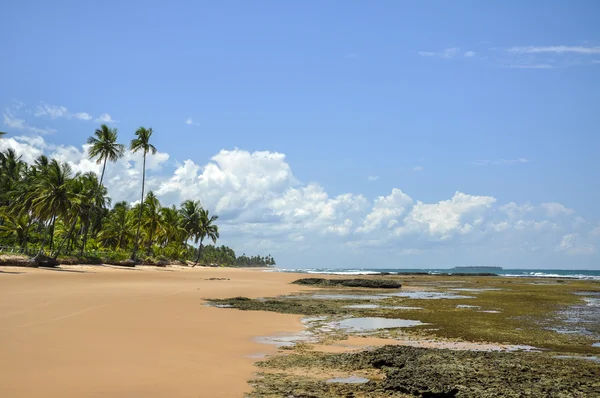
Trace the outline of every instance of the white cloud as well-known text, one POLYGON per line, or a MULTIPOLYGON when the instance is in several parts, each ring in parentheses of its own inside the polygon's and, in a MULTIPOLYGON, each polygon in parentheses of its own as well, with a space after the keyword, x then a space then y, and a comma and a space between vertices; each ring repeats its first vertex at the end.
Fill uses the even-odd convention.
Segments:
POLYGON ((500 211, 506 213, 510 219, 520 219, 528 213, 533 212, 534 208, 531 204, 527 203, 520 205, 513 202, 507 204, 500 207, 500 211))
POLYGON ((404 225, 397 228, 396 233, 400 235, 404 235, 412 233, 425 233, 432 237, 444 240, 451 238, 455 233, 467 233, 471 231, 474 224, 480 224, 482 214, 496 202, 495 198, 487 196, 474 196, 466 194, 457 191, 451 199, 433 204, 426 204, 420 201, 415 204, 413 208, 404 221, 404 225))
POLYGON ((563 54, 567 53, 584 54, 600 54, 600 47, 569 46, 559 45, 555 46, 532 46, 512 47, 508 49, 509 52, 516 53, 527 53, 531 54, 540 53, 546 53, 563 54))
POLYGON ((43 116, 47 116, 51 118, 51 119, 55 119, 60 117, 64 117, 68 115, 68 111, 66 107, 62 106, 50 105, 42 103, 42 104, 38 106, 34 112, 34 116, 38 117, 43 116))
POLYGON ((565 252, 571 255, 579 255, 592 254, 596 252, 596 246, 591 243, 587 242, 577 233, 571 233, 563 236, 560 243, 556 246, 556 250, 565 252))
POLYGON ((401 190, 394 188, 389 196, 381 196, 375 199, 371 212, 366 215, 362 224, 357 230, 357 232, 368 233, 382 227, 390 229, 400 223, 400 217, 412 206, 413 201, 408 195, 404 194, 401 190))
POLYGON ((437 52, 427 51, 421 51, 417 52, 418 55, 424 57, 436 57, 445 59, 449 59, 456 58, 462 55, 467 58, 474 57, 476 53, 473 51, 467 51, 462 54, 460 48, 456 47, 451 47, 437 52))
POLYGON ((73 114, 73 117, 77 119, 84 120, 88 121, 92 119, 92 116, 89 114, 84 112, 81 112, 73 114))
POLYGON ((44 103, 40 103, 42 104, 37 106, 33 113, 35 117, 40 117, 45 116, 51 119, 55 119, 63 117, 70 119, 72 118, 87 121, 91 120, 92 116, 86 112, 70 113, 66 107, 62 106, 55 105, 51 105, 44 103))
POLYGON ((115 123, 118 121, 113 120, 110 114, 106 113, 102 114, 94 121, 97 123, 101 123, 108 124, 115 123))
POLYGON ((380 176, 376 176, 372 175, 374 176, 369 176, 366 178, 370 181, 376 181, 380 179, 380 176))
MULTIPOLYGON (((453 262, 473 264, 494 261, 513 266, 562 266, 566 255, 583 254, 577 266, 591 264, 598 259, 593 255, 600 233, 597 220, 585 223, 561 203, 547 202, 542 204, 514 203, 498 204, 495 197, 457 192, 446 200, 419 200, 396 188, 381 196, 370 199, 359 193, 330 194, 318 183, 303 183, 296 178, 284 154, 274 151, 221 150, 207 162, 197 163, 190 159, 180 162, 170 162, 169 154, 161 152, 148 157, 147 190, 153 190, 164 205, 179 204, 186 199, 200 200, 211 212, 219 215, 222 242, 241 252, 256 253, 260 246, 262 253, 273 253, 283 266, 399 266, 397 256, 411 255, 411 267, 449 265, 453 262)), ((40 136, 13 136, 0 140, 0 150, 13 147, 28 163, 43 153, 69 163, 75 172, 100 172, 100 166, 87 158, 87 146, 53 145, 40 136)), ((140 199, 142 155, 127 152, 124 158, 107 166, 104 180, 114 203, 120 200, 132 202, 140 199)))
POLYGON ((418 166, 414 166, 413 169, 413 171, 417 172, 425 170, 424 169, 424 167, 419 165, 418 166))
POLYGON ((570 209, 559 203, 553 202, 549 202, 547 203, 542 203, 540 206, 545 212, 548 217, 556 217, 562 215, 570 215, 574 213, 574 209, 570 209))
POLYGON ((480 166, 499 165, 505 165, 514 164, 525 163, 529 162, 529 160, 525 158, 519 158, 515 159, 511 159, 489 160, 478 160, 471 162, 474 165, 480 166))
POLYGON ((452 48, 447 48, 441 51, 437 52, 424 51, 420 51, 419 50, 418 55, 426 57, 438 57, 446 59, 454 58, 455 56, 459 55, 460 51, 460 49, 455 47, 450 47, 452 48))
POLYGON ((194 124, 193 123, 192 118, 187 118, 187 121, 186 119, 185 124, 190 125, 194 124))
POLYGON ((46 127, 47 128, 41 128, 33 126, 25 122, 25 120, 14 117, 10 109, 5 109, 3 116, 4 121, 4 125, 14 129, 31 133, 38 134, 42 134, 42 135, 55 133, 57 130, 46 127))

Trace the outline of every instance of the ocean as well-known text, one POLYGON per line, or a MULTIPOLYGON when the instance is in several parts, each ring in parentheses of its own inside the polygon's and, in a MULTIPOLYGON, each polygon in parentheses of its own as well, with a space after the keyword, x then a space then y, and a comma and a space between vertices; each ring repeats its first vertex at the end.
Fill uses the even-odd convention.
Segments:
MULTIPOLYGON (((464 273, 465 271, 461 270, 445 269, 441 268, 437 269, 383 269, 374 268, 352 269, 328 268, 297 268, 293 269, 277 268, 269 271, 274 272, 291 272, 311 274, 355 275, 375 275, 383 273, 397 274, 412 273, 449 274, 456 272, 464 273)), ((546 269, 507 269, 488 271, 481 269, 474 272, 491 272, 502 276, 515 277, 561 278, 593 280, 600 280, 600 270, 568 270, 546 269)))

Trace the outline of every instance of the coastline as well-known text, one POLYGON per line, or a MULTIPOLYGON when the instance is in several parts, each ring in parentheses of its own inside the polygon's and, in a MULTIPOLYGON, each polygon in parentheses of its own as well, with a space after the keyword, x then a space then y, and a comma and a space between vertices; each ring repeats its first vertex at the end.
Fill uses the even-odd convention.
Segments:
MULTIPOLYGON (((580 326, 556 320, 555 316, 598 319, 599 282, 581 280, 557 281, 524 278, 423 275, 360 275, 358 280, 330 274, 326 279, 353 281, 349 283, 291 284, 307 277, 306 273, 266 272, 262 268, 158 267, 131 267, 78 265, 55 268, 0 267, 0 396, 21 397, 45 396, 52 397, 109 396, 144 397, 241 397, 248 393, 257 398, 276 396, 274 392, 312 391, 312 396, 337 397, 353 391, 352 386, 328 386, 328 377, 360 376, 372 381, 357 388, 375 398, 414 382, 414 387, 428 384, 413 378, 393 378, 394 368, 387 376, 368 365, 386 357, 420 357, 426 351, 438 359, 431 364, 456 363, 463 367, 472 360, 481 362, 477 369, 493 369, 500 365, 511 379, 513 361, 522 366, 537 366, 546 383, 561 378, 557 388, 574 389, 569 380, 581 380, 589 390, 591 373, 600 376, 600 365, 596 365, 600 348, 589 336, 570 334, 580 326), (351 330, 340 327, 347 320, 372 321, 376 324, 399 321, 398 329, 351 330), (575 358, 580 365, 560 358, 575 358)), ((492 371, 485 377, 497 380, 484 387, 494 392, 505 388, 500 373, 492 371)), ((423 371, 417 361, 409 367, 418 375, 423 371)), ((451 378, 447 382, 469 387, 467 378, 462 383, 451 378)), ((453 372, 454 365, 439 370, 441 375, 453 372)))
POLYGON ((300 316, 265 312, 225 310, 204 305, 204 298, 223 298, 241 295, 254 298, 292 293, 310 289, 287 283, 298 277, 294 274, 256 272, 252 269, 229 268, 143 267, 132 268, 77 265, 50 269, 0 267, 0 397, 76 397, 93 396, 172 397, 208 396, 213 397, 240 397, 251 389, 248 382, 256 372, 252 356, 275 353, 276 347, 255 342, 254 338, 283 332, 294 333, 303 330, 300 316))

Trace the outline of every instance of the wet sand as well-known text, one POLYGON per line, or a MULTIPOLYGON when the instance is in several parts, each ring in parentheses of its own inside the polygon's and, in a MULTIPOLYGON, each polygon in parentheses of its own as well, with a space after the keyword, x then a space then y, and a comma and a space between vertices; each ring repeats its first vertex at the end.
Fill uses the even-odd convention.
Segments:
POLYGON ((297 332, 303 329, 299 316, 276 313, 219 309, 203 305, 203 298, 224 298, 236 296, 257 297, 282 295, 309 289, 287 283, 298 278, 295 274, 262 272, 257 270, 198 268, 156 268, 148 267, 128 268, 83 266, 64 266, 56 270, 0 267, 0 397, 207 397, 241 397, 251 389, 247 382, 256 370, 250 357, 259 353, 274 353, 275 347, 254 342, 252 338, 284 332, 297 332), (231 280, 206 280, 209 278, 227 278, 231 280))

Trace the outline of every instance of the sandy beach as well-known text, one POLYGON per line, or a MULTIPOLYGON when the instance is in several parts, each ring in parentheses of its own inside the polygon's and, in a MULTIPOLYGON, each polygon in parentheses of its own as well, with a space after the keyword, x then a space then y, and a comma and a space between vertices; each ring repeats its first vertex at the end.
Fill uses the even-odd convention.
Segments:
POLYGON ((2 267, 0 271, 0 397, 242 397, 250 388, 247 382, 255 372, 252 355, 275 352, 275 347, 253 341, 254 337, 302 330, 300 316, 267 312, 224 310, 203 305, 203 298, 250 297, 272 296, 305 290, 299 286, 287 284, 298 275, 239 269, 194 268, 162 268, 144 267, 130 268, 79 266, 64 266, 56 270, 2 267), (230 280, 209 280, 209 278, 226 278, 230 280))

